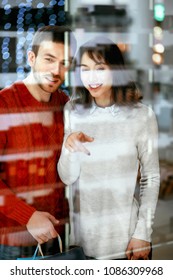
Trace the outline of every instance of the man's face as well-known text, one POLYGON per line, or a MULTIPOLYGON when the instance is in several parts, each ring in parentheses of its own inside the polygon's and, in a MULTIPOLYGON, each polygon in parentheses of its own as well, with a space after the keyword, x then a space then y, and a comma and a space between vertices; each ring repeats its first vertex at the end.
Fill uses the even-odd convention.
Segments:
MULTIPOLYGON (((34 80, 34 82, 40 89, 46 93, 51 93, 55 92, 64 81, 65 77, 65 73, 69 70, 70 64, 70 55, 66 55, 65 56, 66 52, 64 44, 60 43, 56 43, 51 41, 43 41, 40 46, 38 52, 37 56, 31 51, 28 57, 30 65, 32 69, 34 80)), ((69 54, 69 48, 67 53, 69 54)))

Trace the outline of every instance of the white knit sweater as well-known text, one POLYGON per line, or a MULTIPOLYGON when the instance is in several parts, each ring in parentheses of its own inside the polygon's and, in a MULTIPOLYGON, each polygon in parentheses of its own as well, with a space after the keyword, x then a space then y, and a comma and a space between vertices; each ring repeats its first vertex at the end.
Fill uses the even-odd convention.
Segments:
POLYGON ((63 145, 60 159, 58 165, 58 169, 60 177, 64 183, 70 187, 70 210, 71 226, 70 243, 83 246, 86 255, 100 259, 111 259, 125 257, 125 251, 129 241, 132 237, 143 240, 151 241, 152 226, 158 197, 159 185, 159 169, 157 143, 158 133, 156 120, 152 109, 140 103, 132 107, 119 107, 115 105, 105 108, 97 107, 94 103, 90 109, 84 109, 82 105, 73 106, 71 101, 66 104, 64 111, 65 123, 65 134, 64 141, 71 132, 81 131, 94 138, 94 142, 84 144, 91 154, 90 156, 83 153, 77 152, 71 153, 63 145), (139 163, 141 175, 139 202, 134 196, 139 163))

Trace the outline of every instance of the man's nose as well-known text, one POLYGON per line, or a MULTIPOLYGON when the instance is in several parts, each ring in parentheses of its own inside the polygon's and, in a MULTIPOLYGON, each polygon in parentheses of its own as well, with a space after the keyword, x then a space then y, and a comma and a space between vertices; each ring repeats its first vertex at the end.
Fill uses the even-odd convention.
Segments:
POLYGON ((57 62, 52 65, 51 73, 55 75, 59 75, 60 74, 60 70, 61 66, 59 62, 57 62))

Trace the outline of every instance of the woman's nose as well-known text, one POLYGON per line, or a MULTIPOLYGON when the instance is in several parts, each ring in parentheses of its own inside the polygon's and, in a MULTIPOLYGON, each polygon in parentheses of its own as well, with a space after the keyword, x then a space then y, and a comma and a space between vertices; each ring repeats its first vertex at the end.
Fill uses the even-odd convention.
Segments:
POLYGON ((90 70, 89 73, 89 82, 93 82, 92 83, 97 81, 98 80, 98 76, 95 70, 90 70))

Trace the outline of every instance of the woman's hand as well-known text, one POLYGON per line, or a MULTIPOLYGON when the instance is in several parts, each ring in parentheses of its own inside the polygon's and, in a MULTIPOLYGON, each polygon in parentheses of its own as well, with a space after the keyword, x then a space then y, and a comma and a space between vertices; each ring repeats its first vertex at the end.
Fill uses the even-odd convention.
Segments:
POLYGON ((138 259, 148 260, 148 257, 151 250, 151 247, 150 242, 145 241, 143 240, 132 238, 129 243, 126 250, 126 255, 129 261, 130 260, 140 260, 138 259))
POLYGON ((90 155, 90 152, 86 149, 82 143, 89 142, 93 142, 94 140, 94 138, 87 135, 82 132, 73 132, 75 133, 71 133, 67 138, 65 143, 65 147, 71 152, 82 152, 88 155, 90 155))

